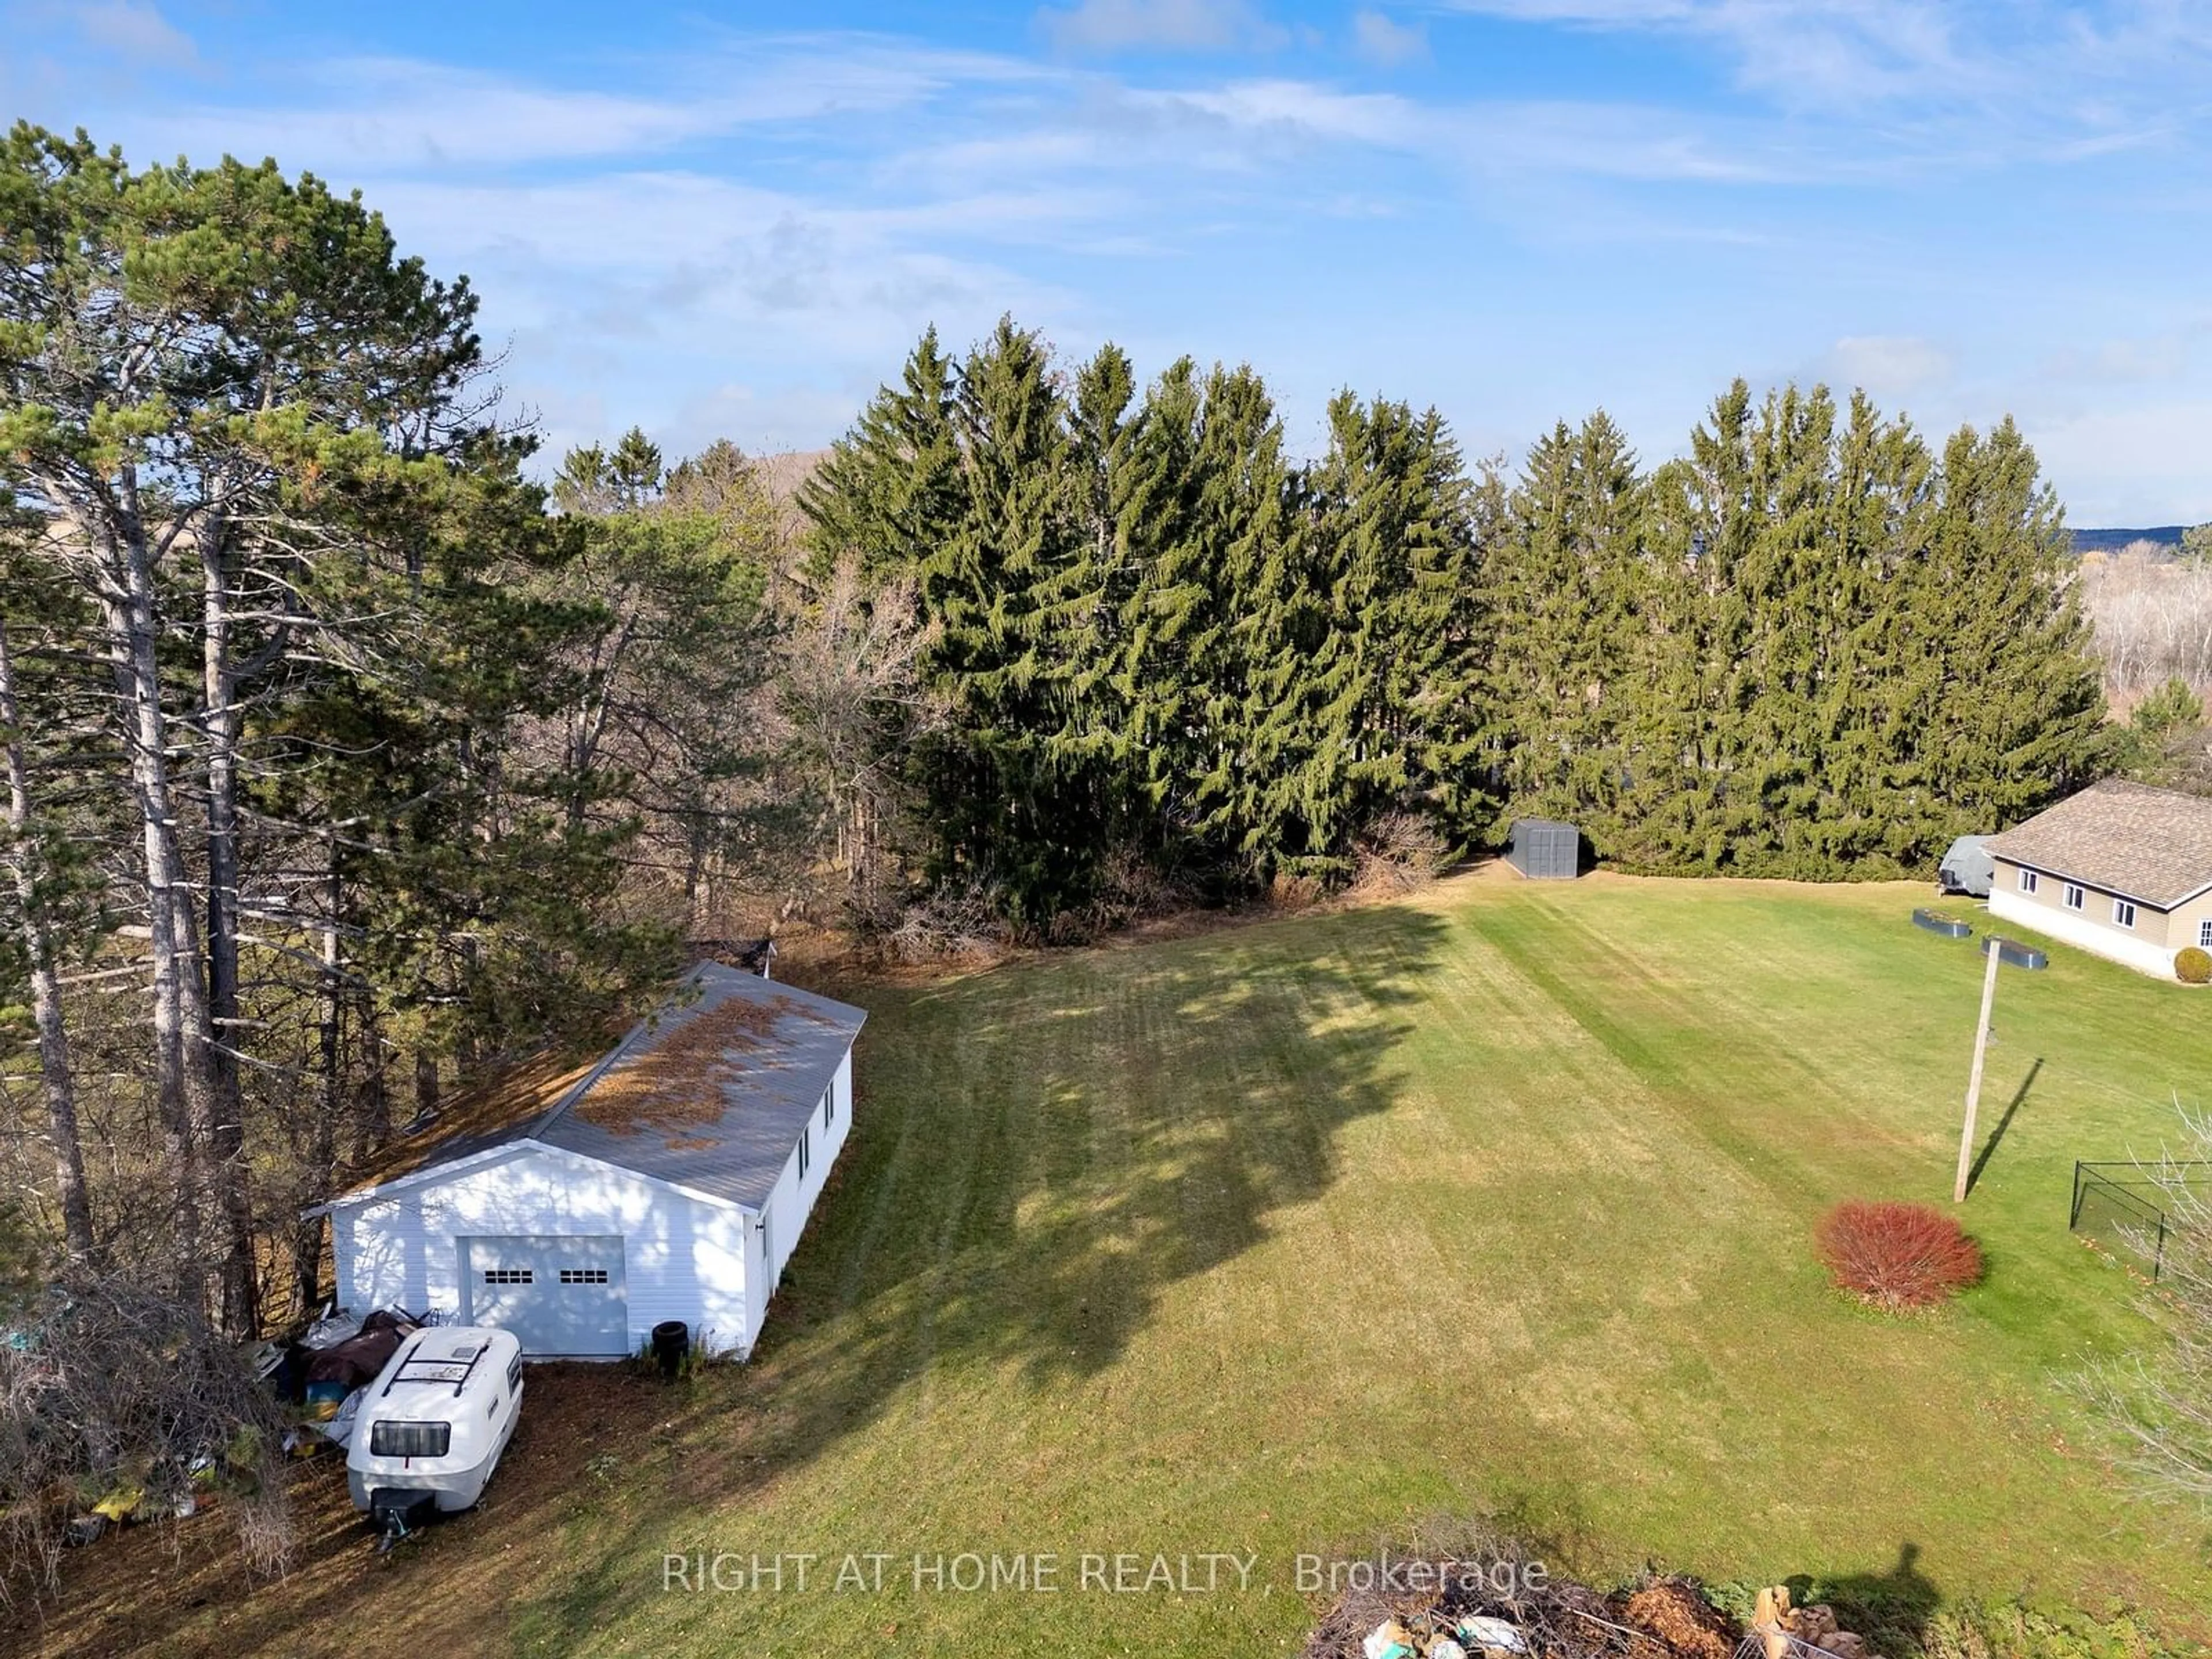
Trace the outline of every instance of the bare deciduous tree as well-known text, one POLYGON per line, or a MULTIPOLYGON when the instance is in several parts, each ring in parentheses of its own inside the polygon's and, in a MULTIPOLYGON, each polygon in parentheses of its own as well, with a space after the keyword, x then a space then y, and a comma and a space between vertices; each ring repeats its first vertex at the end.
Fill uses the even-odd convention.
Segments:
POLYGON ((2114 1431, 2118 1462, 2152 1493, 2212 1510, 2212 1192, 2207 1192, 2203 1160, 2212 1160, 2212 1117, 2184 1111, 2185 1151, 2149 1170, 2162 1192, 2166 1220, 2158 1247, 2161 1267, 2155 1286, 2144 1297, 2144 1310, 2163 1334, 2154 1352, 2100 1364, 2071 1380, 2072 1389, 2114 1431))
POLYGON ((802 764, 812 774, 827 812, 830 858, 855 899, 864 902, 903 861, 897 818, 908 789, 902 775, 915 743, 944 722, 945 702, 924 686, 919 669, 934 635, 920 619, 912 577, 890 576, 871 591, 865 588, 855 560, 842 558, 784 641, 780 696, 802 764))
POLYGON ((2106 690, 2116 705, 2126 705, 2178 677, 2201 690, 2212 686, 2212 568, 2191 562, 2157 563, 2138 554, 2124 554, 2116 559, 2084 560, 2080 576, 2084 603, 2094 625, 2098 649, 2105 660, 2106 690))

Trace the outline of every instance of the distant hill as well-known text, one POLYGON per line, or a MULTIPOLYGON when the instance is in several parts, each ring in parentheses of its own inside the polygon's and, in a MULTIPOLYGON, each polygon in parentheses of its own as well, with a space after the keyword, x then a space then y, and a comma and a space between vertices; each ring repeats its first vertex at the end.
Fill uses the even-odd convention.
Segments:
POLYGON ((2147 528, 2073 528, 2071 533, 2074 551, 2078 555, 2091 552, 2114 552, 2136 543, 2147 543, 2163 550, 2179 550, 2185 526, 2166 526, 2147 528))

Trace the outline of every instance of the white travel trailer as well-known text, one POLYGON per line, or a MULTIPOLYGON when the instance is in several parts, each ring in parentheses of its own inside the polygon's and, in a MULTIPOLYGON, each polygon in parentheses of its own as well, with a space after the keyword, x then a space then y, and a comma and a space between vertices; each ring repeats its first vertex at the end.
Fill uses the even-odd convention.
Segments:
POLYGON ((433 1327, 410 1335, 362 1395, 346 1460, 352 1501, 390 1538, 401 1535, 433 1510, 454 1513, 476 1504, 515 1429, 523 1389, 521 1349, 514 1334, 490 1328, 433 1327))

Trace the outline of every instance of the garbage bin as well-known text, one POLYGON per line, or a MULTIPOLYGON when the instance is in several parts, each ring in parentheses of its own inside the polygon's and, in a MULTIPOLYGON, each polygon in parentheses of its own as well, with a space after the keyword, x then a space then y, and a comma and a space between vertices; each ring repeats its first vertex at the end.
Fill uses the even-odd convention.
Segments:
POLYGON ((650 1345, 664 1379, 673 1380, 689 1351, 690 1340, 688 1326, 682 1321, 667 1321, 655 1325, 651 1332, 650 1345))

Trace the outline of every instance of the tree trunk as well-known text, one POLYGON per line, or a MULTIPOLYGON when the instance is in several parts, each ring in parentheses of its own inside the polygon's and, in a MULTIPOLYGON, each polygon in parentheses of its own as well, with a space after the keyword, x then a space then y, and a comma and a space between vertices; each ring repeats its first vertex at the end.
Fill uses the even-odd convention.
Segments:
POLYGON ((206 1070, 209 1028, 195 927, 180 857, 167 756, 167 725, 161 698, 152 564, 142 532, 136 529, 110 540, 112 581, 102 587, 110 655, 123 703, 132 793, 141 823, 154 995, 153 1014, 158 1093, 166 1131, 174 1143, 179 1284, 188 1293, 210 1302, 204 1253, 209 1191, 204 1167, 212 1143, 213 1097, 206 1070))
POLYGON ((371 986, 356 986, 356 1018, 362 1074, 352 1159, 358 1165, 367 1155, 389 1140, 392 1132, 390 1091, 386 1075, 386 1060, 376 993, 371 986))
POLYGON ((8 790, 8 856, 18 899, 21 942, 30 975, 33 1020, 55 1167, 55 1188, 68 1255, 78 1263, 92 1259, 94 1249, 70 1051, 52 937, 38 881, 38 831, 33 823, 29 782, 10 647, 4 620, 0 618, 0 751, 4 751, 8 790))
POLYGON ((415 1058, 416 1121, 419 1123, 428 1121, 439 1110, 439 1075, 437 1057, 428 1050, 417 1049, 415 1058))
POLYGON ((342 959, 341 922, 343 889, 338 849, 333 837, 325 884, 326 919, 322 933, 322 1011, 319 1033, 319 1063, 315 1126, 312 1139, 316 1176, 326 1180, 332 1171, 336 1131, 344 1097, 343 1071, 343 1018, 347 990, 342 959))
POLYGON ((202 526, 198 541, 203 572, 203 725, 206 746, 207 906, 206 943, 208 1013, 212 1040, 208 1049, 208 1084, 214 1099, 208 1164, 224 1242, 222 1275, 224 1328, 234 1335, 252 1335, 258 1322, 251 1209, 246 1183, 242 1100, 238 1066, 231 1050, 240 1034, 238 921, 240 887, 236 799, 239 730, 226 547, 227 526, 218 513, 202 526))
MULTIPOLYGON (((319 1077, 308 1156, 313 1189, 327 1194, 334 1185, 337 1129, 345 1095, 343 1072, 343 1012, 347 997, 341 934, 343 904, 342 864, 338 839, 332 834, 325 885, 325 916, 321 950, 323 1006, 319 1033, 319 1077)), ((295 1232, 295 1267, 301 1305, 312 1314, 320 1288, 320 1261, 325 1218, 319 1216, 300 1223, 295 1232)))

